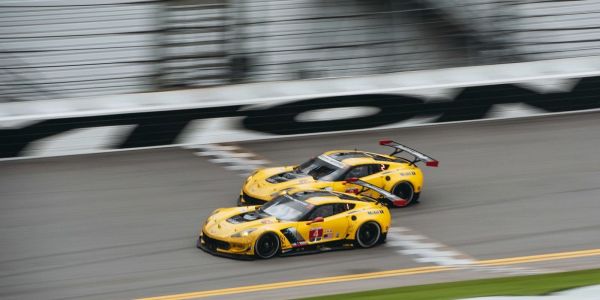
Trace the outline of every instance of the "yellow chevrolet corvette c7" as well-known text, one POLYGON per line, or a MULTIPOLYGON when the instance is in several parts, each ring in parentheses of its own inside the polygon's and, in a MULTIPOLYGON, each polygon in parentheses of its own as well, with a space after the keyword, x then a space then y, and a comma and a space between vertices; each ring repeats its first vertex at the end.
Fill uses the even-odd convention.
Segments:
MULTIPOLYGON (((391 217, 388 209, 382 202, 366 196, 321 190, 294 190, 283 192, 271 201, 262 206, 248 206, 217 209, 207 218, 197 241, 197 247, 214 255, 238 258, 270 258, 277 255, 289 255, 304 252, 314 252, 357 247, 370 248, 384 241, 391 224, 391 217)), ((357 179, 353 179, 355 185, 362 186, 362 192, 374 187, 357 179)), ((392 194, 379 190, 384 196, 394 200, 398 198, 392 194)))
MULTIPOLYGON (((390 207, 401 207, 417 202, 423 188, 423 174, 417 163, 421 162, 428 166, 437 167, 438 161, 413 149, 390 140, 382 140, 379 145, 392 147, 394 151, 388 155, 356 150, 335 150, 326 152, 299 165, 260 169, 251 174, 246 180, 242 187, 237 205, 259 205, 269 201, 280 192, 291 188, 320 189, 343 192, 353 192, 358 188, 345 182, 349 178, 357 178, 394 194, 402 199, 395 201, 386 200, 386 205, 390 207), (400 154, 409 154, 409 158, 400 156, 400 154)), ((374 198, 382 197, 377 192, 370 190, 368 195, 374 198)))

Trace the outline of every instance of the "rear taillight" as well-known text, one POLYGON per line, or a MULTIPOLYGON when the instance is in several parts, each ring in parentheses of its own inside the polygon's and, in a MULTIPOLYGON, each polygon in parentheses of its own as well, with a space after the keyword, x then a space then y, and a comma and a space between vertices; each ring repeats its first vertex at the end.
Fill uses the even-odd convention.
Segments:
POLYGON ((438 167, 439 163, 439 161, 435 160, 431 161, 427 161, 426 163, 426 166, 431 167, 438 167))
POLYGON ((408 205, 408 201, 404 199, 397 199, 392 201, 393 205, 399 207, 403 207, 408 205))

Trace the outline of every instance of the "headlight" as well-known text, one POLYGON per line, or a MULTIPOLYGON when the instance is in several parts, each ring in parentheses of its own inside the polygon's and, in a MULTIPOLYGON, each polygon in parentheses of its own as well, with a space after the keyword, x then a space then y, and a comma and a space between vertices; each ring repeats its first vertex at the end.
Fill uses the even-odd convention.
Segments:
POLYGON ((251 228, 253 229, 247 229, 239 232, 232 235, 230 236, 233 237, 239 238, 242 237, 246 237, 251 233, 257 230, 256 228, 251 228))

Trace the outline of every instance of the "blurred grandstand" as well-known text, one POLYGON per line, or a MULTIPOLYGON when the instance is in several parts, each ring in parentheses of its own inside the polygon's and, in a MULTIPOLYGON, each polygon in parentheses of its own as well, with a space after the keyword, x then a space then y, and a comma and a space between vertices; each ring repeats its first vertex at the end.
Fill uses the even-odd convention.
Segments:
POLYGON ((150 0, 144 1, 108 0, 86 0, 80 1, 51 0, 47 1, 4 1, 0 6, 0 102, 79 97, 167 90, 251 82, 355 76, 439 68, 600 55, 600 3, 594 0, 564 1, 424 0, 397 1, 387 0, 332 0, 328 1, 306 0, 150 0))

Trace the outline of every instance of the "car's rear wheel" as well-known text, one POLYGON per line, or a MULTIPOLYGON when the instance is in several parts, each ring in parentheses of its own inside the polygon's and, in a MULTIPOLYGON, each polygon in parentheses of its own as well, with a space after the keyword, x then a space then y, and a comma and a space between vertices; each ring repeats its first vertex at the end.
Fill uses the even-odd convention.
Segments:
POLYGON ((271 258, 276 255, 277 255, 280 249, 280 241, 277 235, 273 233, 265 233, 259 237, 256 241, 254 249, 255 255, 260 258, 265 259, 271 258))
POLYGON ((361 225, 356 234, 356 244, 363 248, 369 248, 374 246, 380 241, 381 237, 381 228, 378 223, 373 221, 369 221, 361 225))
POLYGON ((393 188, 392 193, 401 198, 406 200, 408 205, 418 202, 418 194, 414 192, 414 190, 413 186, 410 182, 406 181, 401 181, 403 182, 400 182, 393 188))

